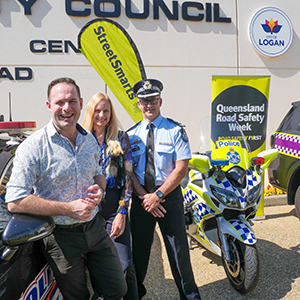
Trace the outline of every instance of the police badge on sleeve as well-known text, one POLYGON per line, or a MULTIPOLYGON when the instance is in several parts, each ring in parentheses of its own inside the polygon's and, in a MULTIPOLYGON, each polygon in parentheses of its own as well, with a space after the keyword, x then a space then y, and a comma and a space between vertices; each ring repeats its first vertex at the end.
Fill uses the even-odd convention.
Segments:
POLYGON ((180 132, 181 134, 182 139, 184 142, 188 142, 188 137, 186 132, 184 128, 181 128, 180 132))

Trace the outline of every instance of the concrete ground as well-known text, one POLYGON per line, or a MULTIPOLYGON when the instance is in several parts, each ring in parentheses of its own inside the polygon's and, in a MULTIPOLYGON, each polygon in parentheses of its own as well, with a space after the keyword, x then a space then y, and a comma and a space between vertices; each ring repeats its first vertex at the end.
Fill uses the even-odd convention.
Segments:
MULTIPOLYGON (((228 280, 221 262, 221 258, 209 252, 197 244, 193 246, 190 252, 192 264, 196 282, 199 288, 202 300, 234 299, 255 300, 300 299, 300 222, 296 215, 294 206, 286 205, 286 196, 278 197, 274 195, 274 199, 267 197, 264 210, 265 218, 254 222, 253 228, 258 240, 257 247, 259 253, 260 265, 260 276, 258 284, 254 291, 246 295, 241 295, 233 289, 228 280)), ((150 263, 145 283, 148 293, 142 300, 179 300, 179 296, 171 273, 159 228, 156 228, 155 239, 151 255, 150 263)))

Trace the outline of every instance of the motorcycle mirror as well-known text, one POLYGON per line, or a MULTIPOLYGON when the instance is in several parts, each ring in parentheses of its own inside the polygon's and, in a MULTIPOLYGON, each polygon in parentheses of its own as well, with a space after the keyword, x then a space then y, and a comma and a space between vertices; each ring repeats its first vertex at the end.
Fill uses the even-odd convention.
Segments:
POLYGON ((24 214, 13 214, 12 217, 6 226, 3 233, 2 238, 3 244, 7 246, 14 247, 41 239, 51 234, 55 226, 54 222, 52 217, 24 214))
POLYGON ((265 162, 265 158, 261 157, 256 157, 252 158, 252 164, 255 165, 263 165, 265 162))
POLYGON ((263 170, 267 169, 270 164, 278 155, 278 150, 276 149, 271 149, 263 151, 258 154, 258 157, 263 158, 264 158, 264 162, 265 163, 261 164, 261 169, 263 170))
POLYGON ((204 174, 208 172, 210 169, 210 160, 208 156, 207 155, 197 154, 193 154, 192 157, 189 162, 189 165, 194 167, 202 173, 204 174))

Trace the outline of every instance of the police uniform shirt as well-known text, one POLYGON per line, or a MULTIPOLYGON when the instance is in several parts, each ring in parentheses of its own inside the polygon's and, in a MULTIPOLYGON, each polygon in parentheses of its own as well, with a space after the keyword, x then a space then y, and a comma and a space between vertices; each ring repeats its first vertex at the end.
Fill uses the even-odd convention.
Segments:
MULTIPOLYGON (((187 136, 184 129, 177 123, 160 115, 160 116, 153 121, 154 127, 153 126, 155 145, 155 175, 156 185, 162 185, 175 167, 175 162, 191 158, 191 151, 187 136)), ((127 131, 129 137, 132 150, 133 161, 135 166, 135 172, 141 184, 144 185, 144 177, 146 158, 146 141, 149 128, 148 127, 149 123, 145 120, 138 123, 127 131)))

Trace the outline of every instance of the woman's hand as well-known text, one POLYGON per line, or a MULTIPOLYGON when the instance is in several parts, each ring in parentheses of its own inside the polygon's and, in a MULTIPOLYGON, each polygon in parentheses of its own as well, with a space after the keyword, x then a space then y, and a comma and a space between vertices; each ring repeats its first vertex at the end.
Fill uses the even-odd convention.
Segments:
POLYGON ((112 228, 111 232, 110 237, 115 236, 113 237, 117 238, 122 235, 125 229, 126 221, 126 214, 122 214, 118 213, 115 218, 112 224, 112 228))

